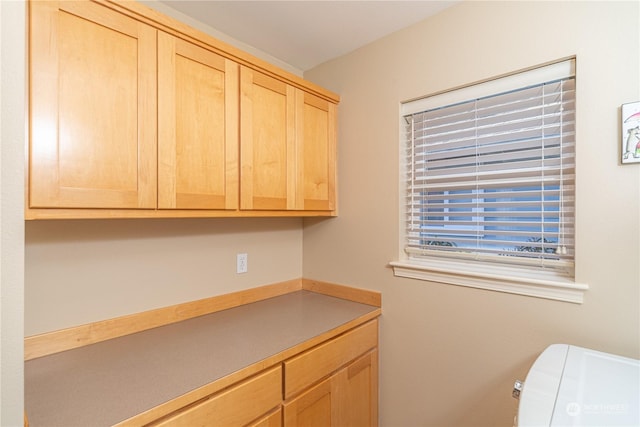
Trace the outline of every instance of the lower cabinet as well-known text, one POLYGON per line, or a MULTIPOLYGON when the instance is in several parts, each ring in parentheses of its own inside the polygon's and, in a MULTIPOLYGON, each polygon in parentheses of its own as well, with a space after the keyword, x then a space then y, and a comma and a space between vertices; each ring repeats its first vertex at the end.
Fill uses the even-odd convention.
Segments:
POLYGON ((374 350, 333 375, 294 398, 284 404, 284 426, 305 426, 366 427, 377 426, 377 350, 374 350))
POLYGON ((378 323, 376 319, 343 333, 243 381, 149 424, 151 426, 182 426, 186 427, 207 426, 234 427, 378 427, 378 323))
POLYGON ((285 398, 283 418, 285 427, 327 426, 344 427, 370 427, 378 425, 378 328, 377 319, 284 362, 284 376, 285 398))

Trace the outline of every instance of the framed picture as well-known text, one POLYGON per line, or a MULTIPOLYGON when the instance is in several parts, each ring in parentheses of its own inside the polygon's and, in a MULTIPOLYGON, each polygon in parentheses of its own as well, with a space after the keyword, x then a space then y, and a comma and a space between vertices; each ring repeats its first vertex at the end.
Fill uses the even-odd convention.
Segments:
POLYGON ((622 105, 622 163, 640 163, 640 101, 622 105))

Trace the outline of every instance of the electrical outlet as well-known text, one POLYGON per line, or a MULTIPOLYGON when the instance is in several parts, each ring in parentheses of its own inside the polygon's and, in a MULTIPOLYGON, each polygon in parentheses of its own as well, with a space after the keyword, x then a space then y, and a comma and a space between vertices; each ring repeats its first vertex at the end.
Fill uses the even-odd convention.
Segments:
POLYGON ((246 273, 248 272, 248 255, 245 253, 238 253, 237 256, 237 274, 246 273))

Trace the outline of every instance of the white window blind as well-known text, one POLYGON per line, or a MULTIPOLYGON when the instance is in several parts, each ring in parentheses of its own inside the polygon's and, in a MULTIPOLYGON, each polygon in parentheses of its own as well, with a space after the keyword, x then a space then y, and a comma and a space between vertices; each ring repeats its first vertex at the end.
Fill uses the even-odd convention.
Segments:
POLYGON ((474 262, 490 262, 554 271, 565 276, 573 277, 575 185, 575 64, 571 60, 417 101, 403 105, 403 117, 406 124, 406 234, 405 250, 410 260, 418 261, 435 257, 457 258, 474 262))

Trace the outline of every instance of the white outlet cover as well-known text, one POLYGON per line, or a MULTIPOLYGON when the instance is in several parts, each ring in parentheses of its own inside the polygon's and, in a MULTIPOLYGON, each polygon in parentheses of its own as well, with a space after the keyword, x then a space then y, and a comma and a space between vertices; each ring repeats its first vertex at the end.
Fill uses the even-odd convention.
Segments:
POLYGON ((248 271, 248 255, 245 253, 238 253, 237 256, 237 274, 247 273, 248 271))

